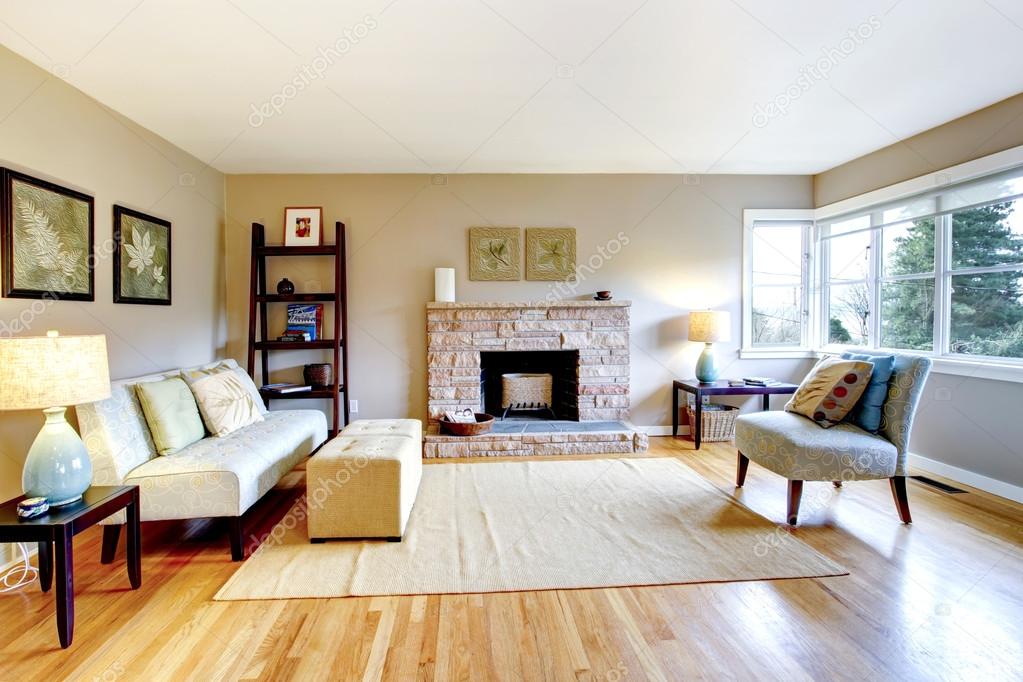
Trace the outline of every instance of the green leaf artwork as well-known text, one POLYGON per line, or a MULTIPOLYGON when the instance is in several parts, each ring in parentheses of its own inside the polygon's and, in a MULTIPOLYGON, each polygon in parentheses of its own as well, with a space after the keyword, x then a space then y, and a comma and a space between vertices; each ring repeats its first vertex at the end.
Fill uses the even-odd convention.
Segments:
POLYGON ((171 298, 170 265, 170 225, 156 219, 148 219, 118 207, 115 229, 120 236, 117 262, 119 287, 115 292, 116 302, 137 303, 169 303, 171 298))
POLYGON ((13 216, 13 273, 14 287, 21 290, 89 295, 91 287, 88 259, 89 250, 90 212, 88 203, 30 184, 15 180, 12 184, 13 216))
POLYGON ((575 228, 527 228, 526 233, 526 279, 542 281, 571 281, 575 278, 576 255, 575 228))
POLYGON ((521 278, 520 261, 520 228, 501 228, 475 227, 469 229, 469 248, 470 280, 479 281, 516 281, 521 278))

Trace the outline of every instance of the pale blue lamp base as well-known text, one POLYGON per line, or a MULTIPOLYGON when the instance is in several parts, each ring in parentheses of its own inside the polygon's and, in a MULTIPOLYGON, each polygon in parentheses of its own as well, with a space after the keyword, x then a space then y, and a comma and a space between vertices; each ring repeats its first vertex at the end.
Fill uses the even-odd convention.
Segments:
POLYGON ((24 465, 22 483, 23 491, 30 497, 45 497, 51 507, 65 505, 81 499, 82 493, 90 487, 92 479, 92 466, 83 441, 66 420, 64 407, 54 407, 43 410, 46 420, 29 451, 24 465))
POLYGON ((707 342, 698 360, 696 367, 696 378, 702 383, 710 383, 716 381, 719 376, 719 369, 717 365, 712 343, 707 342))

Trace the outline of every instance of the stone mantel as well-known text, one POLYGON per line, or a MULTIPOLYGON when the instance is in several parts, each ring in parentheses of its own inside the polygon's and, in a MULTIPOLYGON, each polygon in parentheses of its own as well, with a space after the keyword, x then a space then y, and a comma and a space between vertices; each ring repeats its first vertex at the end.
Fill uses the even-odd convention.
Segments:
POLYGON ((529 301, 523 302, 519 301, 501 302, 430 302, 426 304, 428 310, 484 309, 532 309, 555 308, 602 308, 631 307, 632 302, 627 300, 612 300, 608 301, 586 300, 558 300, 554 301, 529 301))

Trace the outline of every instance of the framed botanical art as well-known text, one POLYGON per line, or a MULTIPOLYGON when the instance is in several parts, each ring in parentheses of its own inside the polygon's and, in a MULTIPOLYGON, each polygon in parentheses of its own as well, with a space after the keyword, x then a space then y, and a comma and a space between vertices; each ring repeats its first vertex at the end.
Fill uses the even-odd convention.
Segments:
POLYGON ((284 242, 285 246, 319 246, 323 244, 322 223, 322 207, 287 207, 285 211, 284 242))
POLYGON ((469 279, 476 281, 518 281, 521 277, 521 265, 520 228, 511 227, 471 227, 469 231, 469 279))
POLYGON ((115 205, 113 218, 114 254, 114 302, 132 304, 171 305, 171 222, 124 207, 115 205))
POLYGON ((576 237, 574 228, 526 228, 526 280, 543 281, 571 281, 575 279, 576 257, 576 237))
POLYGON ((0 249, 2 253, 3 293, 4 297, 94 301, 93 249, 94 235, 94 199, 86 194, 11 170, 0 169, 0 249))

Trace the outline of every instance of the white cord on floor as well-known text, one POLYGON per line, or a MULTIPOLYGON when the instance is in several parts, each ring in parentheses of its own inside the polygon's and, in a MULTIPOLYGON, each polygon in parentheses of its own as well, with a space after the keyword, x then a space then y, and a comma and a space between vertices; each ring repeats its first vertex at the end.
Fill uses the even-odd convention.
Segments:
POLYGON ((22 587, 34 581, 38 576, 38 569, 32 566, 29 561, 29 555, 27 547, 24 543, 16 543, 21 551, 23 559, 23 563, 19 565, 13 566, 0 577, 0 584, 4 585, 0 589, 0 593, 5 593, 13 591, 22 587))

